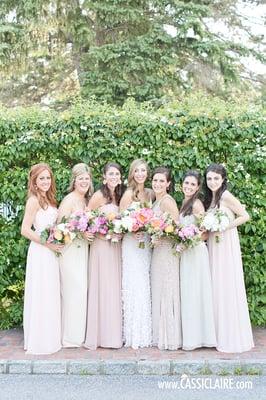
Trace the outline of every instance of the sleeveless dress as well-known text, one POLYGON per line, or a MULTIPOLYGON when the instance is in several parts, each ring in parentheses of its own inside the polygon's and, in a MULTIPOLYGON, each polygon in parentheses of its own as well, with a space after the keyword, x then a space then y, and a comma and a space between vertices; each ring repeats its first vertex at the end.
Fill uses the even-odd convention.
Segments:
MULTIPOLYGON (((109 240, 104 240, 96 237, 91 245, 89 263, 88 305, 87 312, 87 329, 86 334, 85 347, 94 350, 98 347, 114 348, 118 348, 122 347, 122 314, 121 291, 121 243, 113 243, 109 240)), ((107 213, 112 212, 118 213, 118 206, 111 204, 107 204, 99 208, 100 210, 107 213)))
MULTIPOLYGON (((28 354, 50 354, 58 351, 61 347, 61 324, 60 291, 59 260, 53 251, 42 245, 32 241, 29 246, 27 258, 25 287, 23 323, 24 331, 24 348, 28 354)), ((50 205, 46 210, 42 209, 37 211, 35 220, 33 226, 38 234, 48 226, 55 224, 57 217, 57 209, 50 205)))
MULTIPOLYGON (((173 254, 172 240, 163 237, 153 250, 151 265, 151 279, 152 301, 152 314, 153 344, 162 350, 166 349, 171 350, 176 350, 182 346, 182 341, 180 303, 179 270, 179 257, 173 254)), ((153 205, 153 211, 160 213, 160 206, 161 200, 153 205)))
MULTIPOLYGON (((209 257, 207 248, 204 241, 193 248, 185 250, 181 253, 180 260, 180 280, 181 302, 181 310, 182 328, 183 344, 182 348, 186 350, 192 350, 199 347, 216 347, 216 338, 212 295, 211 276, 209 262, 209 257)), ((181 216, 179 220, 182 225, 195 224, 195 219, 194 215, 181 216)))
POLYGON ((62 347, 78 347, 84 344, 86 327, 87 301, 88 262, 88 244, 87 240, 75 239, 72 243, 64 248, 62 256, 60 256, 60 269, 61 291, 62 313, 62 347))
POLYGON ((139 248, 139 243, 130 232, 124 236, 122 243, 122 289, 123 311, 123 338, 125 343, 125 347, 131 347, 134 349, 141 347, 147 347, 151 345, 151 301, 150 278, 151 249, 149 247, 147 236, 145 239, 145 249, 139 248))
MULTIPOLYGON (((245 288, 240 246, 237 228, 233 228, 221 233, 218 244, 215 239, 215 233, 210 233, 208 243, 212 281, 213 293, 214 311, 217 339, 217 347, 218 351, 231 353, 248 351, 254 346, 245 288)), ((232 211, 221 204, 220 209, 226 212, 230 220, 233 221, 235 217, 232 211)))

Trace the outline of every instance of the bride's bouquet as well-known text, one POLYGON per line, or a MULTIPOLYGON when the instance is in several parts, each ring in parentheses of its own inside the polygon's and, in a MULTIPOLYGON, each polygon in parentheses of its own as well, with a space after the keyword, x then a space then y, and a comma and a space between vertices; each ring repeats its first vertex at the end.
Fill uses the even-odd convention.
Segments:
MULTIPOLYGON (((223 211, 221 209, 216 208, 214 209, 208 210, 200 223, 200 228, 207 231, 212 232, 221 232, 225 231, 228 227, 230 223, 230 221, 228 215, 223 211)), ((220 241, 218 233, 215 237, 217 243, 220 241)))
MULTIPOLYGON (((114 232, 121 234, 129 233, 146 232, 146 227, 149 223, 152 218, 154 214, 152 209, 148 207, 143 207, 137 202, 119 215, 121 216, 117 218, 113 221, 114 227, 114 232)), ((139 240, 139 248, 145 248, 145 244, 144 240, 139 240)))

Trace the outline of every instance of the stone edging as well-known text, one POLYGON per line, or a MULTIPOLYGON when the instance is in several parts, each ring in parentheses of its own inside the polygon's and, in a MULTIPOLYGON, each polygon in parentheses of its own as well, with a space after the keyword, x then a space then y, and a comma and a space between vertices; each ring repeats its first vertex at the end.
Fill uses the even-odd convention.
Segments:
POLYGON ((222 376, 229 375, 266 375, 266 360, 206 360, 183 361, 171 360, 141 360, 137 361, 121 360, 58 360, 54 361, 50 360, 0 360, 0 374, 57 374, 90 375, 180 375, 184 374, 193 375, 218 375, 222 376))

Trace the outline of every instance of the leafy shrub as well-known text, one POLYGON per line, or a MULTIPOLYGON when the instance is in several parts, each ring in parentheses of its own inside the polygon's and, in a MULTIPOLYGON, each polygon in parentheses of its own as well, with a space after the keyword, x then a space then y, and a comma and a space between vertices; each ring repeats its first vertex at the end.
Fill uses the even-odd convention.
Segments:
POLYGON ((0 203, 7 205, 10 216, 0 218, 0 299, 0 328, 8 328, 21 323, 23 286, 28 242, 20 236, 20 228, 26 196, 27 173, 31 165, 43 161, 48 162, 55 173, 58 191, 58 200, 62 199, 68 185, 70 170, 75 163, 83 161, 89 164, 93 169, 95 183, 99 182, 103 165, 109 160, 118 161, 122 166, 126 175, 130 163, 133 159, 141 157, 147 160, 151 168, 163 164, 172 168, 175 182, 175 196, 179 204, 181 200, 180 184, 183 173, 188 169, 197 168, 203 172, 206 166, 212 162, 224 163, 228 171, 231 191, 246 205, 252 219, 240 228, 245 277, 251 318, 254 325, 265 325, 265 272, 263 254, 266 246, 263 242, 265 235, 265 217, 262 210, 265 193, 265 182, 263 154, 265 139, 265 120, 259 110, 250 111, 235 105, 203 99, 195 99, 189 103, 187 99, 180 103, 167 104, 156 110, 149 105, 141 106, 130 101, 122 108, 117 108, 92 102, 78 104, 61 113, 43 111, 39 109, 5 110, 0 111, 0 203))

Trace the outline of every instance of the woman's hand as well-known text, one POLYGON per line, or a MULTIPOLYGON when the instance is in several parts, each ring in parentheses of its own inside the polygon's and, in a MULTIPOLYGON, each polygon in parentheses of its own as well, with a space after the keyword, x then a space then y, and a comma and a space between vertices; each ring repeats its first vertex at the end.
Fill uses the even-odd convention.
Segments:
POLYGON ((112 242, 118 242, 122 240, 123 236, 122 234, 115 233, 113 234, 112 235, 112 242))
POLYGON ((96 236, 98 239, 105 240, 105 241, 110 240, 106 237, 107 236, 99 233, 98 234, 97 232, 96 236))
POLYGON ((160 243, 160 239, 158 238, 156 238, 152 240, 152 247, 154 247, 154 248, 158 246, 160 243))
POLYGON ((94 240, 95 236, 95 234, 88 232, 84 232, 83 235, 85 239, 89 242, 92 242, 94 240))
POLYGON ((63 244, 47 243, 44 245, 51 250, 56 253, 61 253, 64 247, 64 245, 63 244))
POLYGON ((201 240, 204 241, 208 240, 209 236, 209 232, 207 231, 201 231, 201 240))

